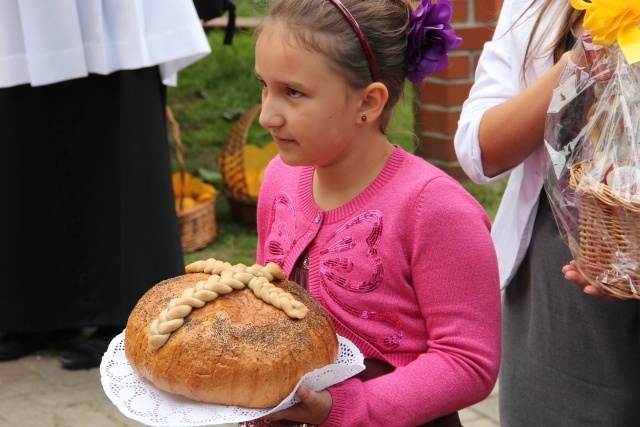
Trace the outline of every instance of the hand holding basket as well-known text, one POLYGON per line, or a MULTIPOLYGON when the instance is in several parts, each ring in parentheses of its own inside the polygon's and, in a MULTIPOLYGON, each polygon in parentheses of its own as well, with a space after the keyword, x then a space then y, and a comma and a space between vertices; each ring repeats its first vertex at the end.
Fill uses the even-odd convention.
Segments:
POLYGON ((565 68, 553 95, 548 112, 545 133, 547 156, 545 166, 545 187, 561 234, 577 261, 577 268, 588 282, 605 293, 623 299, 640 299, 640 63, 629 63, 618 43, 610 45, 593 45, 593 35, 587 33, 578 43, 565 68))

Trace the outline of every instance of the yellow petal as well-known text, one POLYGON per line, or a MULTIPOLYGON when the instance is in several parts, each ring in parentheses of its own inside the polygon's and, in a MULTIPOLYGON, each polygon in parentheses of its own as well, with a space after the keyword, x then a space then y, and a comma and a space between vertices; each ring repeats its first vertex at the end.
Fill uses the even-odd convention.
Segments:
POLYGON ((618 43, 628 63, 632 64, 640 61, 640 29, 635 25, 628 25, 620 31, 618 35, 618 43))
POLYGON ((582 0, 571 0, 572 6, 578 10, 585 10, 585 15, 583 23, 583 27, 593 35, 593 43, 598 44, 611 45, 617 41, 628 63, 637 62, 640 58, 639 50, 640 34, 638 27, 640 20, 640 1, 636 0, 593 0, 589 2, 582 0))

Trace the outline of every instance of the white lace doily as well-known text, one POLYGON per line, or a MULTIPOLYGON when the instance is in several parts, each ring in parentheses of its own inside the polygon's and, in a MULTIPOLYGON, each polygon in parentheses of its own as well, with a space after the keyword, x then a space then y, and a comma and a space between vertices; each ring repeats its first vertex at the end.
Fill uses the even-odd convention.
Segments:
POLYGON ((339 336, 339 352, 337 362, 312 372, 304 376, 290 395, 274 408, 268 409, 254 409, 203 403, 159 390, 150 382, 138 376, 127 361, 124 350, 124 332, 114 338, 103 358, 100 367, 101 380, 104 391, 109 398, 125 416, 149 426, 181 427, 210 425, 242 422, 256 419, 269 413, 284 409, 297 403, 298 399, 293 396, 300 385, 307 385, 317 391, 321 390, 355 375, 365 369, 363 355, 351 341, 339 336))

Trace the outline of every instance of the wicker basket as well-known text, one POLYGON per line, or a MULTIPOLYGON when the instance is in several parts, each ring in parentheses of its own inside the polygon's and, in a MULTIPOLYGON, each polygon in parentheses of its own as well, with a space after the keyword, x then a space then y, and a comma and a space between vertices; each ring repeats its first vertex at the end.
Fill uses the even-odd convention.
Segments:
POLYGON ((589 283, 606 293, 624 299, 640 299, 640 295, 633 290, 640 292, 640 204, 624 200, 606 184, 598 182, 583 171, 590 165, 584 161, 573 165, 570 170, 570 187, 577 193, 578 201, 580 245, 579 270, 589 283), (625 258, 631 262, 624 263, 625 258))
MULTIPOLYGON (((189 253, 205 247, 209 244, 214 241, 217 236, 217 225, 215 213, 215 195, 211 199, 207 200, 187 209, 182 209, 183 196, 181 196, 179 207, 178 218, 182 248, 184 252, 189 253)), ((185 176, 184 153, 180 133, 180 127, 173 115, 171 109, 167 106, 166 113, 167 119, 171 123, 173 138, 175 142, 177 158, 179 163, 181 179, 180 180, 182 187, 179 194, 184 195, 185 176)))
POLYGON ((261 111, 261 105, 257 104, 248 110, 234 125, 223 147, 220 160, 220 166, 222 177, 222 191, 228 199, 230 207, 235 217, 242 222, 251 226, 256 226, 257 197, 249 195, 246 180, 244 162, 244 147, 251 127, 254 121, 261 111))

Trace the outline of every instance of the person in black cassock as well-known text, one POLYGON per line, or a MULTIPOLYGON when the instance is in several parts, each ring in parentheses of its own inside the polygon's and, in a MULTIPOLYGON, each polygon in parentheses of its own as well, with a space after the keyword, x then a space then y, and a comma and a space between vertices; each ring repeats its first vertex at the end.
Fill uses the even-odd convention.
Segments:
POLYGON ((41 2, 10 0, 0 3, 0 71, 0 161, 0 194, 4 201, 0 222, 2 295, 0 301, 0 361, 17 359, 58 342, 68 344, 59 359, 67 370, 97 367, 110 341, 124 329, 129 313, 141 296, 157 282, 184 273, 184 263, 171 185, 170 151, 165 122, 166 84, 176 84, 176 72, 211 52, 191 0, 137 0, 124 3, 111 0, 99 2, 52 0, 41 2), (77 339, 81 331, 98 328, 85 340, 77 339))

